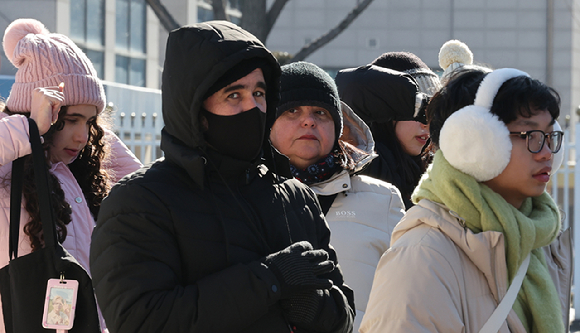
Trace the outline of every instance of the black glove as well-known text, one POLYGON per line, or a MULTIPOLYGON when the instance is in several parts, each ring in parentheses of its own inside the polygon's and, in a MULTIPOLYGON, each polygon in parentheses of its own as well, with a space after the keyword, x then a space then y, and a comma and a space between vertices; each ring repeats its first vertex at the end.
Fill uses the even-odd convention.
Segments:
POLYGON ((265 258, 263 262, 272 270, 280 284, 281 299, 286 299, 297 292, 312 289, 329 289, 332 285, 332 280, 319 278, 318 275, 329 273, 334 270, 334 263, 328 260, 328 253, 323 249, 314 250, 311 244, 306 241, 301 241, 293 244, 281 251, 271 254, 265 258))
POLYGON ((323 299, 325 292, 328 294, 328 290, 318 290, 312 289, 295 293, 289 299, 280 300, 280 305, 284 313, 284 315, 290 324, 302 327, 304 325, 311 325, 315 320, 323 303, 323 299))
POLYGON ((327 332, 336 331, 337 327, 344 322, 343 310, 347 305, 346 297, 342 296, 338 288, 334 286, 329 289, 321 290, 308 290, 297 293, 293 295, 288 299, 280 300, 279 302, 285 317, 292 326, 296 327, 295 331, 300 332, 304 330, 311 332, 327 332))

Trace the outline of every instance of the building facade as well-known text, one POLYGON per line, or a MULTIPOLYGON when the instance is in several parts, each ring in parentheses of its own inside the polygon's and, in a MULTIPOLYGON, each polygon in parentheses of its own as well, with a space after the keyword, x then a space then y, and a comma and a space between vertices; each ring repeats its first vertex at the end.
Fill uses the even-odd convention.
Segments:
MULTIPOLYGON (((11 22, 19 18, 34 18, 45 24, 49 31, 67 35, 86 53, 93 63, 100 78, 106 81, 140 87, 159 89, 165 49, 165 44, 168 34, 158 20, 154 12, 147 4, 145 0, 0 0, 0 30, 2 34, 11 22)), ((211 0, 161 0, 179 24, 183 25, 213 19, 211 0)), ((0 96, 6 98, 16 69, 7 59, 4 53, 0 51, 0 96)), ((241 17, 238 0, 229 0, 226 11, 233 22, 239 22, 241 17)))
MULTIPOLYGON (((438 63, 438 52, 442 44, 449 39, 458 39, 468 44, 474 54, 475 62, 495 67, 517 67, 554 87, 562 96, 562 116, 570 115, 572 121, 578 121, 577 111, 580 101, 580 0, 374 0, 366 10, 344 31, 334 40, 305 59, 315 63, 333 74, 343 68, 360 66, 368 63, 385 51, 409 51, 415 53, 436 71, 440 70, 438 63)), ((17 18, 30 17, 42 21, 50 31, 68 35, 86 52, 103 80, 131 86, 159 89, 167 35, 153 11, 144 0, 0 0, 0 31, 17 18)), ((362 0, 289 0, 266 41, 268 49, 294 54, 337 24, 362 0)), ((160 0, 180 25, 213 19, 211 0, 160 0)), ((6 98, 15 69, 0 51, 0 97, 6 98)), ((240 0, 227 0, 227 13, 232 21, 240 22, 240 0)))
MULTIPOLYGON (((555 88, 562 97, 562 119, 569 114, 572 121, 579 121, 576 112, 580 103, 580 1, 574 0, 374 0, 360 16, 337 38, 310 56, 306 60, 315 63, 332 73, 343 68, 359 66, 370 62, 382 53, 392 51, 407 51, 415 53, 434 70, 439 71, 438 52, 443 43, 451 39, 458 39, 466 43, 474 53, 474 62, 495 68, 513 67, 526 71, 532 76, 555 88)), ((337 25, 360 0, 289 0, 267 40, 269 50, 297 53, 302 47, 337 25)))

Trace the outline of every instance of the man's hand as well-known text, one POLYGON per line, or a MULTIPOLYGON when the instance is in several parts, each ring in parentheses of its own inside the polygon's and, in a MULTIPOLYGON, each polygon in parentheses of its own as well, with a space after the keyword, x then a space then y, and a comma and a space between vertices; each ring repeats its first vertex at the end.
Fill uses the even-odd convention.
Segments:
POLYGON ((332 281, 328 279, 319 278, 318 275, 326 274, 334 270, 334 263, 328 259, 328 253, 322 249, 314 250, 312 246, 309 242, 303 241, 292 244, 285 249, 267 256, 263 261, 272 271, 276 276, 280 284, 281 298, 283 299, 288 298, 297 292, 306 290, 327 289, 332 286, 332 281))

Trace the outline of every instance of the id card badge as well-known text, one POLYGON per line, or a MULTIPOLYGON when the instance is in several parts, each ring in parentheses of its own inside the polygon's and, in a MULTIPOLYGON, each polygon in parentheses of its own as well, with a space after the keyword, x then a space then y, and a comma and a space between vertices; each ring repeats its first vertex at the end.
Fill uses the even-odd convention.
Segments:
POLYGON ((74 280, 66 280, 61 274, 61 279, 49 279, 47 285, 42 323, 44 328, 55 329, 57 333, 64 333, 72 328, 73 324, 76 307, 78 287, 78 281, 74 280))

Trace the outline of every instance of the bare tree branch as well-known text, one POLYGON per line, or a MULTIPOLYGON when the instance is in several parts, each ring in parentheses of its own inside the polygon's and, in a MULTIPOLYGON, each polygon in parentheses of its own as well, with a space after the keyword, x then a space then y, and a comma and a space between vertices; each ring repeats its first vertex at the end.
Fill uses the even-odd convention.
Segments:
POLYGON ((217 20, 228 20, 229 22, 229 19, 226 12, 226 0, 212 0, 212 4, 214 19, 217 20))
MULTIPOLYGON (((240 2, 242 15, 240 26, 253 34, 262 41, 265 42, 280 14, 289 0, 275 0, 267 12, 267 0, 246 0, 240 2)), ((358 0, 358 4, 336 27, 304 47, 293 57, 291 61, 298 61, 303 60, 311 54, 331 41, 341 33, 371 4, 373 0, 358 0)), ((149 5, 154 11, 161 23, 168 32, 181 26, 167 10, 160 0, 146 0, 149 5)), ((226 13, 226 0, 212 0, 213 13, 215 19, 222 19, 229 20, 226 13)), ((285 55, 285 60, 289 57, 285 55)))
POLYGON ((181 26, 173 17, 167 10, 165 6, 161 4, 160 0, 146 0, 149 5, 153 10, 161 23, 163 25, 167 32, 169 32, 178 28, 181 26))
POLYGON ((266 23, 265 30, 264 32, 265 34, 264 43, 267 38, 282 10, 288 1, 289 0, 275 0, 270 9, 267 13, 266 16, 266 23))
POLYGON ((336 27, 332 29, 328 32, 304 47, 293 57, 292 61, 301 61, 314 52, 331 41, 335 38, 351 24, 370 4, 374 0, 361 0, 358 4, 336 27))
POLYGON ((246 0, 241 2, 241 8, 242 16, 240 24, 241 27, 256 36, 260 40, 265 43, 265 40, 267 36, 265 33, 265 25, 266 9, 266 0, 246 0))

